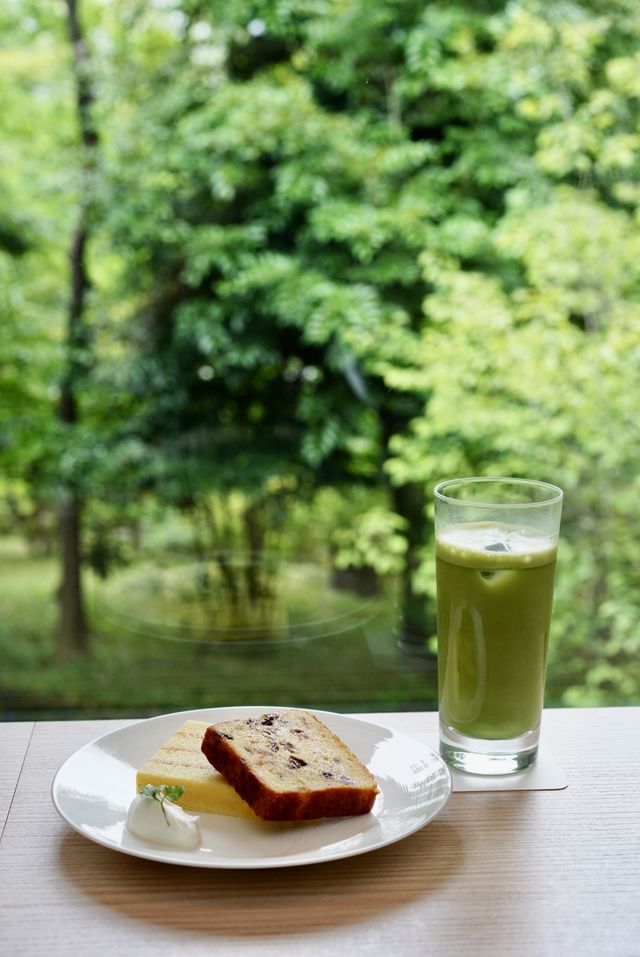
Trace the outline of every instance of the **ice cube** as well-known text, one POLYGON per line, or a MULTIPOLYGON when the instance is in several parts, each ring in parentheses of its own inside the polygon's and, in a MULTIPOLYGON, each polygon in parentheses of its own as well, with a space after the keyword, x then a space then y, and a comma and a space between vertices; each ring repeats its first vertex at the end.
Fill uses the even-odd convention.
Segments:
POLYGON ((485 546, 485 550, 496 552, 507 552, 510 550, 508 545, 503 542, 496 542, 485 546))

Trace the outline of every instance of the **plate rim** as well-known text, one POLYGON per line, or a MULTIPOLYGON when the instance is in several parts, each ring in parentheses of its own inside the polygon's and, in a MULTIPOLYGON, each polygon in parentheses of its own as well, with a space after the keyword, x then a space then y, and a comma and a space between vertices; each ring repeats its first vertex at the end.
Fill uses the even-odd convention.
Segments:
POLYGON ((401 841, 425 827, 444 809, 454 791, 451 771, 440 755, 428 744, 414 736, 360 716, 309 707, 277 705, 230 705, 168 712, 132 721, 124 726, 99 734, 76 749, 57 767, 50 788, 51 800, 57 812, 64 822, 84 838, 103 847, 126 855, 159 863, 213 870, 257 870, 320 864, 365 854, 401 841), (147 847, 126 847, 115 841, 85 830, 65 813, 60 805, 57 793, 60 789, 60 779, 67 766, 80 757, 83 752, 110 738, 125 735, 131 730, 168 719, 195 720, 200 716, 223 713, 235 712, 239 717, 277 710, 306 711, 320 718, 336 718, 390 734, 397 738, 411 742, 430 753, 444 776, 446 784, 445 792, 435 810, 421 816, 418 821, 399 834, 393 834, 369 846, 342 849, 325 857, 311 851, 300 857, 207 859, 193 853, 192 859, 187 852, 180 851, 181 858, 168 856, 173 849, 149 843, 147 847))

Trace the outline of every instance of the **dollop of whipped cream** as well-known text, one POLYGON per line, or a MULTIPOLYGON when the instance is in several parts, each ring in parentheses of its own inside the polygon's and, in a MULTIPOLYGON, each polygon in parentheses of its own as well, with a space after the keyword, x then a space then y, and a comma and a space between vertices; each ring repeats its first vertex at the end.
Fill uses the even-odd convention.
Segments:
POLYGON ((126 824, 129 831, 141 839, 152 843, 185 850, 193 850, 200 846, 201 838, 198 822, 198 817, 187 813, 178 805, 165 796, 158 795, 154 797, 139 793, 132 802, 128 810, 126 824))

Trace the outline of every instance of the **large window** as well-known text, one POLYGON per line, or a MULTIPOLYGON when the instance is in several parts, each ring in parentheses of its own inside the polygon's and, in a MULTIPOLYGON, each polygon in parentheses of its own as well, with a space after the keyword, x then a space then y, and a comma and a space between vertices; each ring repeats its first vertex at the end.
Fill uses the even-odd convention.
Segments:
POLYGON ((640 447, 640 205, 638 128, 640 11, 627 2, 497 3, 401 0, 65 0, 50 4, 11 0, 0 11, 0 601, 0 706, 6 716, 131 715, 227 704, 298 704, 341 711, 437 707, 431 490, 437 480, 458 475, 499 474, 545 479, 564 488, 565 503, 546 699, 552 705, 615 704, 640 701, 638 554, 640 447))

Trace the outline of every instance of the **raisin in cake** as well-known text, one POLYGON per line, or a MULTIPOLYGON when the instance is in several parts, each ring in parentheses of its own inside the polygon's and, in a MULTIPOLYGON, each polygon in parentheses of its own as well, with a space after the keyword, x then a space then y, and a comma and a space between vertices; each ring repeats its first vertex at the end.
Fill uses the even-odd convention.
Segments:
POLYGON ((342 741, 313 714, 303 711, 287 711, 280 713, 269 713, 258 717, 226 721, 207 728, 202 743, 202 751, 209 761, 223 776, 261 819, 276 821, 291 821, 364 814, 371 810, 378 790, 375 778, 342 741))
POLYGON ((188 720, 178 730, 136 774, 136 787, 139 791, 145 784, 160 785, 176 785, 184 788, 185 792, 177 802, 187 810, 220 814, 255 819, 254 813, 220 774, 214 770, 203 754, 201 748, 203 736, 208 726, 207 722, 188 720))

